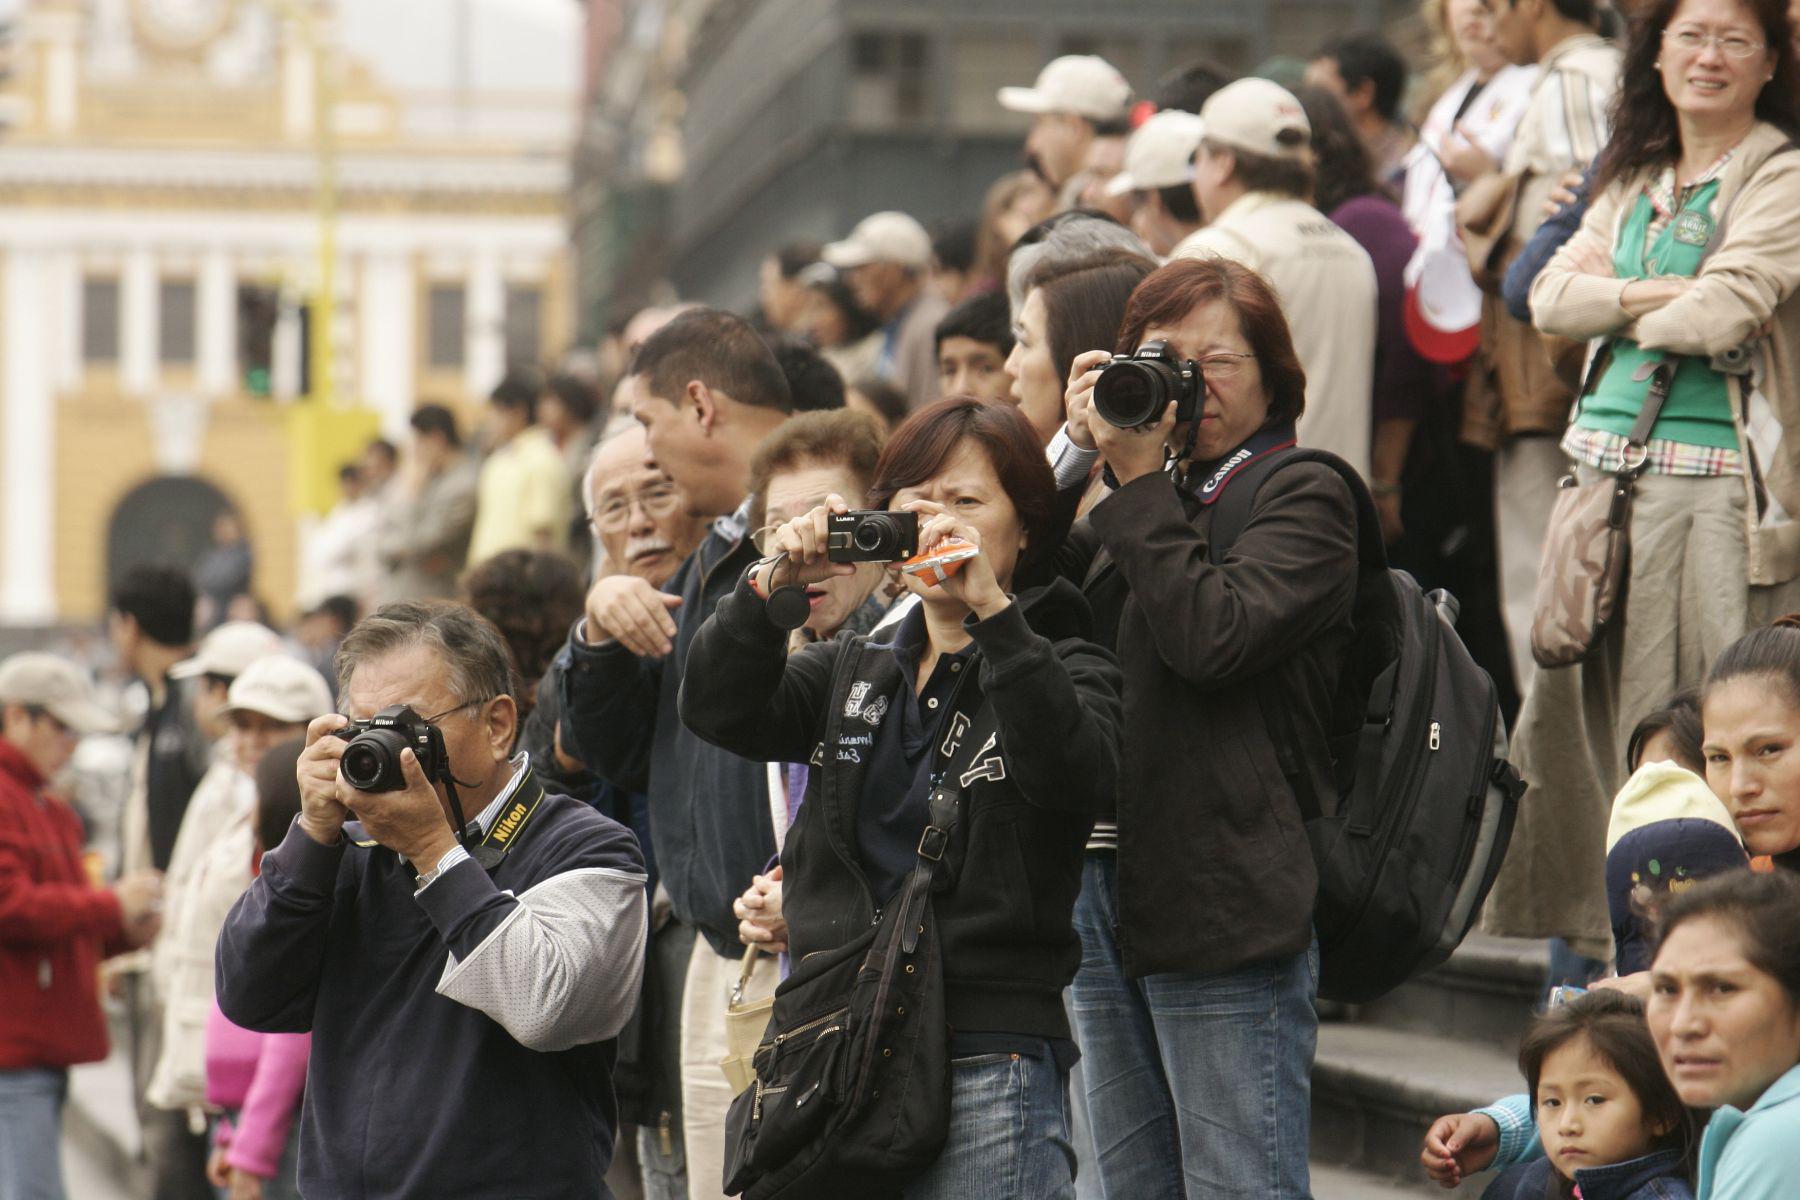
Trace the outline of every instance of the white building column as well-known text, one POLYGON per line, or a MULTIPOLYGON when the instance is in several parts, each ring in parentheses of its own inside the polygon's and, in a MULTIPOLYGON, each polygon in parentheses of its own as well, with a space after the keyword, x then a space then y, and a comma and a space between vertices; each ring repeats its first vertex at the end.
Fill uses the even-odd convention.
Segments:
POLYGON ((46 124, 52 134, 67 134, 74 131, 78 123, 81 80, 80 50, 83 18, 78 11, 42 11, 28 16, 42 49, 42 99, 46 124))
POLYGON ((466 334, 465 387, 471 398, 484 399, 501 378, 505 368, 504 316, 505 286, 498 255, 490 245, 479 248, 471 264, 466 293, 466 334))
POLYGON ((213 397, 234 395, 239 389, 236 357, 237 321, 236 275, 233 263, 223 247, 214 246, 207 249, 202 259, 198 280, 197 379, 201 393, 213 397))
POLYGON ((365 403, 380 412, 383 433, 392 440, 404 437, 415 400, 415 363, 419 342, 415 283, 411 257, 399 251, 371 252, 363 261, 361 293, 357 305, 358 327, 356 339, 360 370, 358 388, 365 403))
POLYGON ((145 395, 154 390, 158 381, 159 366, 158 357, 159 346, 158 277, 155 259, 148 248, 138 247, 128 253, 123 268, 120 291, 121 348, 120 379, 122 389, 129 394, 145 395))
POLYGON ((0 370, 0 464, 5 487, 0 492, 0 549, 0 619, 10 624, 38 624, 52 622, 56 614, 54 587, 54 396, 49 353, 50 317, 54 312, 48 256, 40 251, 10 248, 3 264, 3 355, 0 370))

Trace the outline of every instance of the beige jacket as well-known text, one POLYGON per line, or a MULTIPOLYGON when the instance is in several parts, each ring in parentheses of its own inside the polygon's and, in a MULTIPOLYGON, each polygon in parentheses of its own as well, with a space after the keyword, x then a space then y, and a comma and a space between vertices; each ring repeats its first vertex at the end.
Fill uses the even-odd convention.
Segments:
POLYGON ((1298 423, 1299 444, 1334 452, 1370 478, 1375 343, 1377 334, 1378 286, 1373 262, 1359 243, 1305 201, 1269 193, 1248 193, 1231 204, 1210 223, 1184 239, 1173 250, 1171 259, 1217 257, 1229 258, 1263 275, 1277 293, 1290 327, 1294 347, 1305 373, 1305 410, 1298 423))
POLYGON ((1770 157, 1789 140, 1774 126, 1758 122, 1723 169, 1715 214, 1725 220, 1725 232, 1683 297, 1633 322, 1619 302, 1627 281, 1579 273, 1570 266, 1570 249, 1585 244, 1611 257, 1621 223, 1646 181, 1642 176, 1616 184, 1595 199, 1579 231, 1536 278, 1530 300, 1537 326, 1547 332, 1584 340, 1622 333, 1651 350, 1708 357, 1746 345, 1751 352, 1751 373, 1738 389, 1734 413, 1740 443, 1752 469, 1745 471, 1748 582, 1759 586, 1786 583, 1800 574, 1800 436, 1789 436, 1790 426, 1800 433, 1800 304, 1793 303, 1800 276, 1800 151, 1770 157), (1773 316, 1774 324, 1767 338, 1749 340, 1773 316))

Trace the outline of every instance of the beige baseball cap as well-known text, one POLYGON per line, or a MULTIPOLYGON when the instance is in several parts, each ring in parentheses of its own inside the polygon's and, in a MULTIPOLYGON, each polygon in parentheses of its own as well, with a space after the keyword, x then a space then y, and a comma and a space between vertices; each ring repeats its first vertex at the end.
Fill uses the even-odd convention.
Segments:
POLYGON ((1005 109, 1032 114, 1064 112, 1075 114, 1096 122, 1124 120, 1130 106, 1131 86, 1122 74, 1104 59, 1090 55, 1068 55, 1053 60, 1043 68, 1032 87, 1003 86, 998 93, 998 101, 1005 109))
POLYGON ((227 712, 255 712, 285 723, 306 723, 333 710, 331 691, 324 677, 314 668, 286 654, 271 654, 258 659, 243 670, 232 683, 227 695, 227 712))
POLYGON ((77 733, 112 732, 120 726, 117 717, 98 702, 92 685, 86 675, 70 661, 53 654, 27 652, 12 655, 0 663, 0 703, 38 706, 77 733))
POLYGON ((206 635, 194 656, 177 663, 168 671, 172 678, 191 678, 206 674, 215 674, 235 678, 257 660, 267 655, 279 652, 284 648, 281 638, 268 627, 253 621, 230 621, 220 625, 206 635))
POLYGON ((1206 140, 1267 157, 1283 159, 1305 159, 1310 153, 1311 126, 1297 97, 1277 83, 1261 78, 1244 78, 1227 85, 1208 98, 1199 114, 1203 124, 1202 136, 1206 140))
POLYGON ((840 270, 847 270, 877 262, 892 262, 916 271, 930 266, 932 252, 930 237, 924 227, 910 215, 895 211, 883 211, 864 218, 845 239, 828 244, 822 252, 823 261, 840 270))
POLYGON ((1131 136, 1126 147, 1123 169, 1107 183, 1106 194, 1116 196, 1135 190, 1151 190, 1185 184, 1192 178, 1192 159, 1201 139, 1204 124, 1198 115, 1178 110, 1164 110, 1153 114, 1131 136))

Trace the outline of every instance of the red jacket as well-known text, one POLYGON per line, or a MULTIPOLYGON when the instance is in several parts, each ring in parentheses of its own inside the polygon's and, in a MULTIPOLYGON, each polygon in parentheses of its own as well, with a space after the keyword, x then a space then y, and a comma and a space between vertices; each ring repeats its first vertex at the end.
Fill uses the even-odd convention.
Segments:
POLYGON ((45 793, 43 777, 14 745, 0 738, 0 1069, 56 1068, 105 1058, 109 1046, 98 995, 98 966, 105 953, 120 948, 123 922, 120 904, 112 892, 92 886, 82 863, 83 833, 75 814, 60 800, 45 793))

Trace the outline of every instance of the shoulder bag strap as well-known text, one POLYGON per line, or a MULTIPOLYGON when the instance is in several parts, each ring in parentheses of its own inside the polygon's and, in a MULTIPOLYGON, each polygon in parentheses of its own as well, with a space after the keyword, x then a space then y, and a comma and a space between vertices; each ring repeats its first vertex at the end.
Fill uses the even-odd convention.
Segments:
POLYGON ((901 950, 908 955, 914 952, 921 928, 919 917, 937 879, 942 862, 962 818, 962 794, 953 769, 971 751, 973 715, 980 707, 983 694, 978 680, 979 659, 971 659, 958 680, 942 725, 930 783, 928 824, 922 832, 916 849, 917 861, 902 888, 896 919, 900 922, 901 950))

